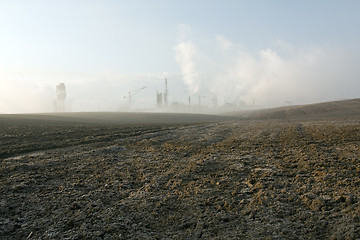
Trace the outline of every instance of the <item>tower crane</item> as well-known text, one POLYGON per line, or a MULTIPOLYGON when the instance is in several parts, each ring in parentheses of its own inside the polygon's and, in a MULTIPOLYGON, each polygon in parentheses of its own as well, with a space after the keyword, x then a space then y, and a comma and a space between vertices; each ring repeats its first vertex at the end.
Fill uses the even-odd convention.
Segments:
MULTIPOLYGON (((129 107, 131 107, 131 100, 133 96, 134 96, 147 87, 148 86, 145 86, 141 88, 134 91, 132 91, 128 92, 128 95, 129 107)), ((126 98, 126 96, 123 97, 126 98)))

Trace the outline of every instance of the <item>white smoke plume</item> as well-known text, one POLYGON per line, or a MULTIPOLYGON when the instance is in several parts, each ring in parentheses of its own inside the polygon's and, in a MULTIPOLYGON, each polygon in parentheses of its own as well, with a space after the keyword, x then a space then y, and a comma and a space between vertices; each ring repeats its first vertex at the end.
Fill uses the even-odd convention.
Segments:
POLYGON ((223 36, 216 36, 212 41, 212 49, 199 48, 189 39, 182 39, 175 48, 176 59, 181 69, 184 81, 188 88, 190 93, 210 94, 220 99, 225 103, 229 102, 233 103, 244 102, 251 104, 255 102, 260 105, 270 107, 283 105, 287 103, 300 104, 360 97, 355 89, 359 89, 360 83, 357 78, 360 74, 359 69, 353 66, 354 59, 338 48, 326 46, 295 47, 279 41, 275 49, 266 48, 253 52, 249 51, 240 44, 231 41, 223 36))
POLYGON ((184 82, 189 88, 190 92, 193 94, 198 92, 200 87, 199 77, 196 68, 194 59, 196 54, 196 51, 192 43, 193 42, 188 41, 186 42, 182 42, 178 44, 175 48, 176 56, 176 60, 179 64, 180 62, 181 71, 183 76, 184 82))

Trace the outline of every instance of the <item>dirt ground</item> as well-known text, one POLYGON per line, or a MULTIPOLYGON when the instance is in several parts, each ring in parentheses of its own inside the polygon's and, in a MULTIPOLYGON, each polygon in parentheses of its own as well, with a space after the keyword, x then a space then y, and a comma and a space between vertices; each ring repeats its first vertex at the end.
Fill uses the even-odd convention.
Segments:
POLYGON ((0 127, 0 239, 246 239, 360 239, 360 119, 344 120, 230 120, 205 123, 140 124, 126 125, 39 120, 30 121, 2 119, 0 127))

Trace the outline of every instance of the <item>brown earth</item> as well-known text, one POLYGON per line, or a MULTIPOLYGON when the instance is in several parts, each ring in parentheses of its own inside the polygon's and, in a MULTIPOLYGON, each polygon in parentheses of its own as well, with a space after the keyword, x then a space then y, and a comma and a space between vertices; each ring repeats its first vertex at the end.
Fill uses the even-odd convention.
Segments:
MULTIPOLYGON (((297 118, 293 112, 290 117, 249 116, 246 120, 196 115, 150 115, 134 115, 125 122, 120 122, 121 114, 99 115, 74 114, 70 115, 9 115, 0 117, 0 239, 245 239, 360 239, 360 118, 355 115, 358 105, 347 109, 348 119, 344 119, 336 110, 328 111, 328 120, 324 113, 320 119, 310 114, 297 118)), ((315 112, 322 112, 328 105, 320 104, 315 112)), ((306 106, 297 110, 308 111, 306 106)), ((349 104, 345 100, 344 107, 349 104)))
POLYGON ((309 121, 320 120, 356 120, 360 119, 360 98, 356 99, 353 99, 338 101, 322 103, 305 105, 293 106, 281 107, 277 108, 260 110, 252 111, 245 111, 232 113, 231 115, 235 116, 239 116, 245 119, 260 120, 268 119, 297 120, 309 121))

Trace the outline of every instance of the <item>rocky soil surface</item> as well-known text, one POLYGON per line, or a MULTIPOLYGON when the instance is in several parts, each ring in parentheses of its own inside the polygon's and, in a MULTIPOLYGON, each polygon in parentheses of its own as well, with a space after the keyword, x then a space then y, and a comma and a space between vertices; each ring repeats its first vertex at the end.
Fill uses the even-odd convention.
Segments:
POLYGON ((360 120, 325 121, 235 120, 191 125, 144 125, 122 126, 94 124, 47 124, 1 123, 0 138, 0 239, 246 239, 360 239, 360 120))

